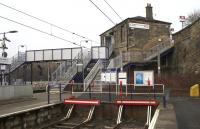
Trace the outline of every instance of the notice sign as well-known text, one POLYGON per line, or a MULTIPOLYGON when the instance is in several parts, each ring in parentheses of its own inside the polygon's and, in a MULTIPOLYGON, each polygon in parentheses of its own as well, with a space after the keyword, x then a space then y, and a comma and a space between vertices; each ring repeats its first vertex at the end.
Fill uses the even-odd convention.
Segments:
POLYGON ((149 29, 149 25, 148 24, 134 23, 129 23, 129 27, 131 28, 144 29, 149 29))
POLYGON ((116 83, 117 81, 117 76, 116 72, 104 72, 106 73, 101 73, 101 81, 105 82, 116 83))
POLYGON ((127 85, 127 73, 125 72, 122 72, 118 73, 118 83, 119 85, 121 81, 122 83, 122 85, 127 85))
POLYGON ((134 71, 134 85, 137 86, 154 86, 154 72, 152 71, 134 71))

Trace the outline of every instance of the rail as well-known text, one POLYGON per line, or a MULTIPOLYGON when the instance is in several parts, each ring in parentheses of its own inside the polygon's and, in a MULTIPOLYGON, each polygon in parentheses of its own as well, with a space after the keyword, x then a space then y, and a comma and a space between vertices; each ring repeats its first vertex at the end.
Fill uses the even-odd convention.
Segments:
POLYGON ((108 48, 109 56, 110 57, 113 52, 113 46, 114 48, 113 44, 110 44, 108 48))
POLYGON ((143 52, 144 60, 150 60, 154 58, 159 54, 160 54, 173 47, 174 45, 173 41, 166 41, 162 43, 160 43, 157 45, 153 47, 148 50, 146 50, 143 52))
MULTIPOLYGON (((73 62, 71 67, 69 67, 67 71, 64 76, 64 77, 66 84, 69 83, 70 80, 75 76, 78 71, 77 67, 78 61, 79 60, 77 60, 73 62)), ((89 62, 90 62, 91 58, 91 53, 86 50, 81 49, 83 50, 77 54, 79 55, 76 56, 81 57, 81 62, 83 63, 82 66, 84 70, 89 62)))
POLYGON ((70 66, 71 66, 71 62, 64 61, 66 62, 61 63, 57 68, 51 75, 52 80, 58 81, 67 71, 70 66))
POLYGON ((122 55, 120 55, 110 60, 110 62, 107 68, 109 69, 110 68, 119 68, 123 66, 123 62, 122 55))
POLYGON ((25 62, 26 56, 26 52, 18 52, 18 54, 17 54, 10 59, 11 61, 10 69, 6 69, 5 73, 6 72, 7 73, 11 72, 17 68, 25 62))
POLYGON ((84 80, 85 85, 84 86, 84 90, 85 92, 87 88, 88 90, 88 87, 91 83, 101 68, 102 67, 102 63, 100 59, 99 59, 92 69, 84 80))

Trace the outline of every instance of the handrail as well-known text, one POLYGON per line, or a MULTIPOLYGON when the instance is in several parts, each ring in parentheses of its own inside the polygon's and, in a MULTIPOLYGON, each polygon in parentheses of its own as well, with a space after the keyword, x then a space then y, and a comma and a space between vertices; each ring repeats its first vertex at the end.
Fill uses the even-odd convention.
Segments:
POLYGON ((122 55, 120 55, 110 60, 110 62, 107 68, 119 68, 123 66, 122 61, 123 63, 122 55))
POLYGON ((111 45, 110 44, 108 48, 109 58, 113 52, 113 44, 112 44, 111 45))
POLYGON ((132 62, 142 62, 153 59, 154 58, 159 54, 164 52, 169 49, 173 47, 174 45, 172 41, 166 41, 164 42, 159 44, 147 50, 145 50, 130 52, 122 53, 122 54, 110 60, 110 62, 108 66, 108 68, 118 68, 123 66, 123 63, 132 62))
MULTIPOLYGON (((73 62, 71 68, 70 66, 64 76, 66 83, 68 83, 74 76, 77 72, 77 60, 73 62)), ((81 53, 80 51, 77 55, 79 58, 79 54, 81 54, 81 53)))
POLYGON ((100 59, 99 59, 92 69, 84 80, 85 85, 84 86, 84 91, 87 89, 90 84, 97 74, 101 68, 102 67, 102 63, 100 59))
POLYGON ((8 69, 6 69, 6 73, 12 72, 14 70, 25 62, 26 52, 18 52, 18 54, 17 54, 11 58, 11 61, 10 70, 8 69))
POLYGON ((66 73, 68 69, 71 65, 71 61, 69 66, 68 62, 64 61, 65 62, 61 63, 53 73, 51 73, 52 80, 54 80, 58 81, 59 79, 60 78, 66 73))
POLYGON ((143 52, 144 60, 149 60, 155 57, 159 54, 160 54, 169 49, 173 47, 174 45, 175 44, 171 41, 167 41, 162 43, 161 43, 147 50, 146 50, 143 52))
MULTIPOLYGON (((73 62, 71 68, 70 66, 65 74, 64 78, 66 83, 70 83, 69 82, 76 74, 78 72, 77 67, 77 60, 73 62)), ((89 51, 82 50, 80 53, 79 51, 78 58, 81 54, 83 66, 83 69, 85 69, 85 68, 90 61, 91 59, 91 53, 87 52, 89 51)))

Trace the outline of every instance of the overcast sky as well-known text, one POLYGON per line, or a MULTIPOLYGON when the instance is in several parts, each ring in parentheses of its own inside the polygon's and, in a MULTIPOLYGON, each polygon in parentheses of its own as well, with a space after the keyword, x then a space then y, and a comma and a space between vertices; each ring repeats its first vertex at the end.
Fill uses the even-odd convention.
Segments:
MULTIPOLYGON (((100 41, 99 35, 103 32, 114 26, 89 0, 0 0, 0 3, 4 4, 19 10, 66 29, 78 34, 89 38, 93 40, 92 45, 98 45, 100 41)), ((181 29, 181 24, 179 21, 179 16, 182 15, 186 16, 190 13, 196 10, 200 9, 200 0, 106 0, 117 12, 123 19, 130 17, 141 16, 145 16, 145 8, 147 3, 151 3, 153 7, 154 19, 170 22, 172 23, 172 27, 177 31, 181 29)), ((20 48, 19 45, 26 45, 28 50, 60 48, 75 47, 75 46, 67 42, 41 33, 22 26, 4 19, 0 18, 0 32, 6 32, 12 30, 16 30, 19 32, 15 34, 7 34, 7 38, 11 40, 7 45, 9 49, 7 50, 9 57, 10 57, 17 53, 18 49, 23 52, 23 48, 20 48)), ((53 34, 78 44, 83 43, 84 39, 51 26, 19 13, 15 11, 0 5, 0 16, 16 21, 43 31, 49 33, 53 34)), ((117 16, 109 7, 103 0, 93 0, 93 2, 99 6, 115 23, 122 22, 117 16)), ((89 41, 88 46, 92 44, 89 41)))

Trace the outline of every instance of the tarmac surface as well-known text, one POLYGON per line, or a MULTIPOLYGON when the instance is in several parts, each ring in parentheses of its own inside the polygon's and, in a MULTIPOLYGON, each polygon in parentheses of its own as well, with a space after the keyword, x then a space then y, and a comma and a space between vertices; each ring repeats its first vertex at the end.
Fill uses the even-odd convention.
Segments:
POLYGON ((171 101, 173 103, 177 119, 178 127, 178 129, 200 129, 200 98, 195 98, 184 97, 180 98, 172 98, 171 101))

